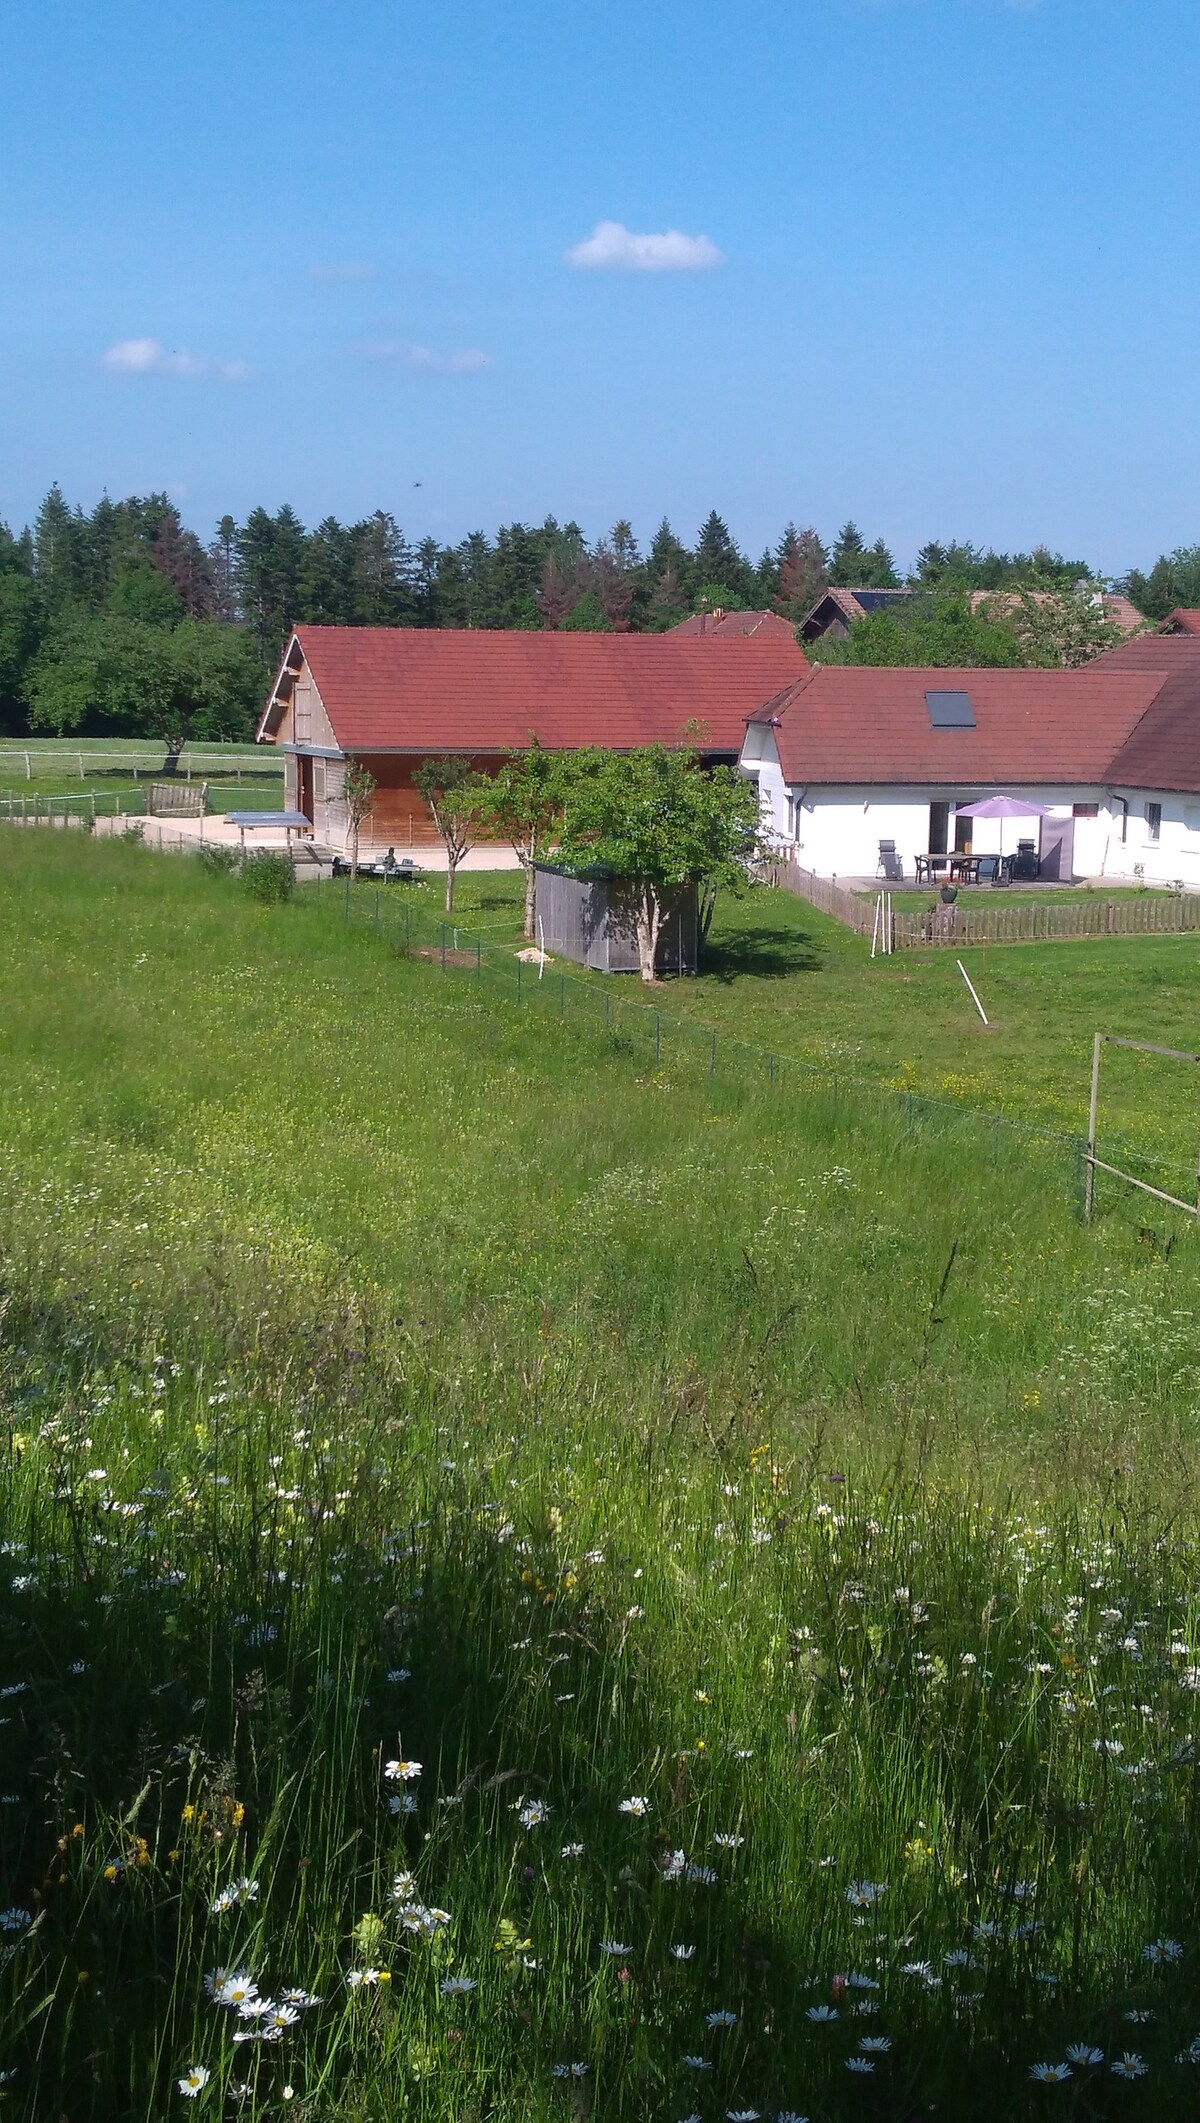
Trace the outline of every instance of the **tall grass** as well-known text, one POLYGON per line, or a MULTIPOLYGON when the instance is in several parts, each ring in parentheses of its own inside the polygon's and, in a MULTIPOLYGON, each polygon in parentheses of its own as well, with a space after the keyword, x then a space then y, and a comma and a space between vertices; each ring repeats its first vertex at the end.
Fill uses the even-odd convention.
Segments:
POLYGON ((338 2119, 860 2117, 1191 2114, 1196 2099, 1197 1615, 1195 1240, 1126 1212, 1083 1230, 1068 1170, 1036 1152, 992 1158, 851 1101, 671 1078, 596 1031, 517 1009, 331 921, 312 901, 256 908, 231 883, 130 847, 28 843, 4 866, 2 1508, 0 1711, 0 2062, 11 2112, 34 2119, 158 2118, 194 2102, 198 2112, 338 2119), (276 2024, 213 1999, 219 1971, 248 1972, 264 1998, 304 1991, 276 2024))

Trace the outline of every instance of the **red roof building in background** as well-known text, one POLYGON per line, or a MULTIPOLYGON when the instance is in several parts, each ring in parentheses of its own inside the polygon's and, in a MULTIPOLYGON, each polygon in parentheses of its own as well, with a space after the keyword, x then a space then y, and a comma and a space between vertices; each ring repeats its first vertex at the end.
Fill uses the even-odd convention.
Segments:
POLYGON ((279 745, 286 753, 286 803, 311 819, 318 838, 337 840, 343 831, 342 776, 347 757, 362 760, 377 782, 368 838, 399 847, 429 845, 436 837, 431 818, 413 783, 421 761, 433 755, 463 754, 485 771, 528 745, 532 733, 549 750, 693 743, 706 759, 737 760, 748 715, 809 669, 791 628, 718 636, 301 626, 291 638, 259 727, 259 739, 279 745))
POLYGON ((1200 608, 1181 608, 1173 609, 1160 624, 1159 633, 1165 635, 1179 635, 1200 636, 1200 608))
POLYGON ((795 642, 797 637, 795 625, 773 610, 730 610, 714 608, 693 614, 666 632, 672 638, 706 637, 711 638, 768 637, 795 642))
POLYGON ((913 878, 918 855, 1000 854, 1000 823, 967 817, 967 806, 994 794, 1029 802, 1025 821, 1007 845, 1024 838, 1054 879, 1107 875, 1200 887, 1200 637, 1141 635, 1076 670, 823 667, 807 673, 749 719, 741 765, 757 778, 767 831, 803 866, 823 876, 913 878))

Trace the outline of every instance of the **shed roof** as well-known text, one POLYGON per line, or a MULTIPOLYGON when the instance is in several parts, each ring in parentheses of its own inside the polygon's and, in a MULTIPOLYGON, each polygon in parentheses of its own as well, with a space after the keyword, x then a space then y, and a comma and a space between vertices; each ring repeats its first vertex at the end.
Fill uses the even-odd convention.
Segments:
POLYGON ((1112 668, 1126 646, 1080 670, 878 668, 837 666, 816 669, 749 720, 773 721, 783 777, 793 784, 1053 784, 1098 785, 1132 776, 1115 765, 1126 753, 1150 776, 1139 787, 1200 787, 1200 743, 1178 757, 1165 746, 1150 714, 1166 682, 1162 670, 1112 668), (926 694, 967 693, 975 725, 935 727, 926 694), (1161 780, 1168 766, 1191 779, 1161 780), (1145 719, 1148 723, 1138 751, 1131 749, 1145 719))
POLYGON ((724 639, 523 631, 330 627, 305 625, 296 630, 260 725, 259 736, 274 736, 302 660, 307 664, 339 744, 350 753, 487 753, 522 749, 533 733, 549 749, 578 749, 596 744, 624 750, 652 743, 680 744, 690 723, 701 725, 700 750, 737 754, 749 713, 809 668, 793 637, 767 632, 724 639))
POLYGON ((1179 634, 1191 636, 1200 636, 1200 608, 1190 608, 1181 607, 1173 609, 1161 623, 1159 630, 1160 634, 1170 635, 1179 634))

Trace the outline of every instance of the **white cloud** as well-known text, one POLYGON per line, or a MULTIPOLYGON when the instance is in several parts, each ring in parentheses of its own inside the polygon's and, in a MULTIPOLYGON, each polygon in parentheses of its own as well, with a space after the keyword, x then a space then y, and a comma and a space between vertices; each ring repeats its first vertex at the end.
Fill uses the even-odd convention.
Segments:
POLYGON ((377 277, 377 267, 369 261, 349 261, 345 262, 331 262, 314 264, 310 269, 312 277, 318 281, 339 283, 368 281, 377 277))
POLYGON ((392 362, 409 369, 458 375, 479 373, 493 367, 492 357, 478 348, 464 348, 444 355, 417 343, 390 340, 361 342, 356 350, 367 358, 392 362))
POLYGON ((130 375, 162 375, 189 378, 211 376, 227 382, 240 382, 249 378, 250 370, 245 362, 222 360, 196 355, 185 349, 168 350, 158 339, 146 337, 128 339, 114 344, 103 355, 103 365, 113 372, 130 375))
POLYGON ((568 263, 579 268, 641 272, 706 271, 724 263, 724 255, 706 234, 688 235, 674 228, 660 233, 637 234, 615 221, 600 221, 589 238, 569 248, 565 255, 568 263))

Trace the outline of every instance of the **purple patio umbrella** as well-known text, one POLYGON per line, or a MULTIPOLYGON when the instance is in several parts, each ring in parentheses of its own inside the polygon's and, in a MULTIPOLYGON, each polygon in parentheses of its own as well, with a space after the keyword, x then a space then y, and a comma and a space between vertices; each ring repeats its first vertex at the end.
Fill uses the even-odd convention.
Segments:
POLYGON ((968 805, 956 807, 956 815, 987 819, 997 819, 1001 821, 999 854, 1003 855, 1003 821, 1007 819, 1041 817, 1047 814, 1047 807, 1039 804, 1028 798, 1016 798, 1007 794, 997 794, 968 805))

